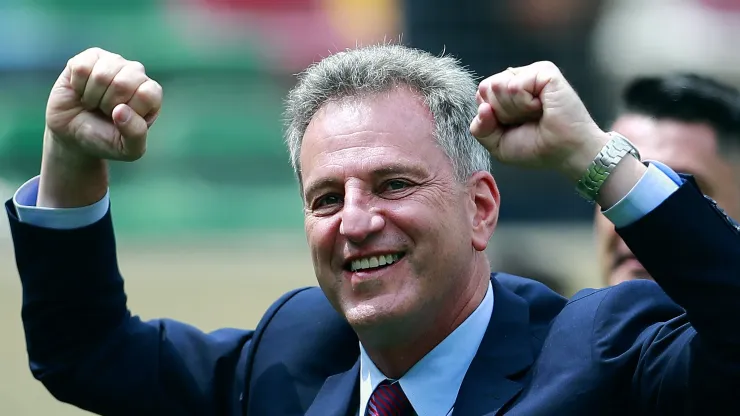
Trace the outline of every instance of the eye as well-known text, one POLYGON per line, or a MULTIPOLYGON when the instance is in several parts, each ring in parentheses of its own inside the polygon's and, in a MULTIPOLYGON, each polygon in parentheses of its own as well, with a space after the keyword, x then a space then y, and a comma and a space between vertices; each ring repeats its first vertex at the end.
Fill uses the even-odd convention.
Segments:
POLYGON ((392 180, 388 180, 384 185, 384 190, 389 191, 396 191, 404 189, 410 186, 410 185, 407 181, 396 179, 392 180))
POLYGON ((315 210, 323 209, 339 205, 342 203, 342 199, 340 195, 336 194, 328 194, 320 197, 315 200, 311 208, 315 210))

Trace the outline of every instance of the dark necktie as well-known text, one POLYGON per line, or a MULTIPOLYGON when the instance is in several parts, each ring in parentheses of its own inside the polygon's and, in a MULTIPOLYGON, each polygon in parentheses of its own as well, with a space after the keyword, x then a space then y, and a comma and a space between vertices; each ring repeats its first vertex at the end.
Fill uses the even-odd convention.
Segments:
POLYGON ((377 387, 371 396, 367 408, 366 416, 409 416, 414 414, 413 409, 408 399, 402 389, 400 383, 396 382, 391 384, 390 380, 385 380, 377 387))

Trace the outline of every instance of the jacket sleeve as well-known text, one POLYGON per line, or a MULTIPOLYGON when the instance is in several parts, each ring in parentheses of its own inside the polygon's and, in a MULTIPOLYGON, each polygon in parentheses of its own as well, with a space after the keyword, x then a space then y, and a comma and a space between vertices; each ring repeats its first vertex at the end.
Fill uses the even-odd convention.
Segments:
POLYGON ((43 228, 19 222, 12 201, 7 201, 6 207, 15 249, 16 261, 23 289, 22 316, 31 371, 57 399, 95 413, 104 415, 227 414, 238 406, 239 395, 243 389, 244 359, 252 338, 253 331, 226 329, 205 333, 183 323, 165 319, 144 321, 128 312, 123 280, 118 270, 115 241, 110 212, 92 225, 70 230, 43 228))
POLYGON ((658 284, 650 282, 630 282, 614 287, 600 304, 595 320, 594 353, 605 367, 633 368, 631 393, 640 414, 725 414, 730 409, 738 409, 740 386, 740 227, 709 199, 704 196, 690 178, 672 195, 654 210, 638 221, 617 231, 658 284))

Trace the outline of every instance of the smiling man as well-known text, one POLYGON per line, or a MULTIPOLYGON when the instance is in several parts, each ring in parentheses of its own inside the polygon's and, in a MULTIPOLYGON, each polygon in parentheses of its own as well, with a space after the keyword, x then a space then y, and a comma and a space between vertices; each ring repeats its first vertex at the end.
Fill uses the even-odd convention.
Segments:
POLYGON ((479 83, 454 60, 397 45, 380 45, 337 53, 307 69, 287 98, 287 143, 303 197, 307 240, 319 286, 291 291, 274 303, 254 330, 225 329, 206 334, 186 324, 165 318, 143 322, 129 312, 117 263, 107 180, 107 160, 136 160, 144 154, 148 130, 160 112, 162 91, 140 64, 99 49, 90 49, 71 59, 49 95, 41 174, 25 183, 6 204, 24 293, 22 315, 32 373, 59 399, 104 415, 189 415, 428 416, 632 414, 715 414, 735 404, 740 376, 740 230, 700 192, 693 181, 658 163, 641 164, 639 152, 625 137, 600 130, 573 89, 552 63, 539 62, 493 75, 479 83), (598 291, 586 289, 569 301, 529 279, 492 272, 484 251, 497 225, 501 197, 489 168, 491 155, 503 163, 546 169, 569 178, 585 200, 598 203, 657 282, 637 281, 598 291))
MULTIPOLYGON (((612 126, 614 130, 628 137, 640 150, 643 159, 661 161, 677 171, 692 174, 703 192, 714 200, 734 218, 740 218, 740 93, 734 88, 704 77, 692 74, 674 74, 661 77, 646 77, 633 80, 624 90, 621 114, 612 126)), ((617 233, 613 223, 597 208, 595 218, 595 226, 601 270, 604 282, 610 285, 633 279, 650 278, 649 274, 617 233)))
POLYGON ((457 180, 452 163, 440 147, 426 145, 434 133, 434 118, 416 92, 406 87, 394 87, 390 91, 370 94, 360 99, 355 97, 329 102, 317 112, 303 136, 300 161, 306 203, 306 231, 320 285, 335 308, 341 311, 363 340, 364 349, 387 376, 398 378, 457 327, 477 308, 487 290, 490 268, 483 253, 496 218, 498 195, 492 178, 486 173, 476 172, 463 187, 457 180), (479 212, 482 222, 471 234, 468 216, 475 214, 461 204, 472 192, 481 193, 479 212), (388 354, 388 342, 406 338, 405 354, 388 354))

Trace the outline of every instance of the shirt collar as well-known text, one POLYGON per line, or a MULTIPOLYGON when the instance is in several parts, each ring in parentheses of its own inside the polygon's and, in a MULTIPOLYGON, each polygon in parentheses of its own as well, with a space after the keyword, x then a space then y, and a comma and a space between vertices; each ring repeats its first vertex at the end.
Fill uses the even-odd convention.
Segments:
MULTIPOLYGON (((447 337, 398 380, 404 392, 414 408, 417 415, 444 416, 449 413, 455 402, 465 375, 479 347, 490 321, 494 300, 491 282, 482 302, 470 316, 447 337)), ((387 377, 375 366, 360 343, 360 415, 364 415, 371 395, 377 386, 387 377)))

